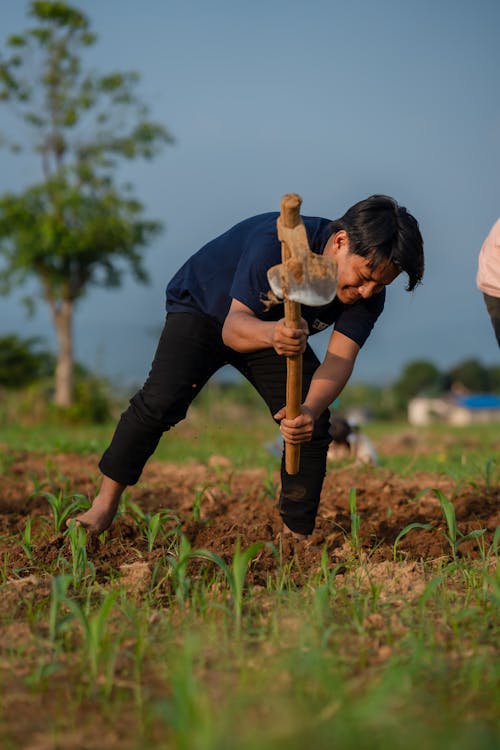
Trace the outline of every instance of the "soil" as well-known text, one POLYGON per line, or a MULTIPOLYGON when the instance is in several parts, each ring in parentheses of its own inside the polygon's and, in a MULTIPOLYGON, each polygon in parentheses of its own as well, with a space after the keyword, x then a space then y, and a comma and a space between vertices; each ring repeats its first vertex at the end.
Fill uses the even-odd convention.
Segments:
MULTIPOLYGON (((153 461, 149 463, 139 484, 129 490, 129 498, 148 514, 169 510, 164 528, 174 530, 178 523, 193 547, 211 550, 227 560, 232 559, 238 538, 242 549, 255 542, 267 542, 252 566, 253 583, 264 585, 269 575, 276 571, 278 555, 298 559, 296 570, 308 573, 320 566, 322 550, 327 547, 329 566, 341 565, 355 554, 362 554, 374 565, 394 560, 394 543, 401 531, 410 524, 432 524, 432 529, 413 528, 397 544, 397 557, 409 563, 450 557, 451 547, 446 537, 447 527, 438 498, 432 491, 420 494, 424 488, 436 488, 453 501, 459 533, 465 535, 474 530, 485 529, 483 536, 460 544, 460 555, 476 558, 492 544, 495 530, 500 524, 500 489, 468 484, 458 488, 452 479, 417 473, 412 478, 403 478, 384 469, 350 465, 330 466, 325 482, 315 531, 306 543, 295 543, 281 536, 282 525, 276 505, 279 479, 278 471, 270 478, 266 471, 233 469, 224 457, 213 456, 208 465, 196 464, 176 465, 153 461), (350 489, 355 487, 357 512, 360 518, 359 544, 356 551, 353 546, 349 500, 350 489), (196 521, 196 498, 201 496, 199 517, 196 521)), ((50 507, 42 495, 31 496, 38 481, 41 491, 79 493, 92 499, 98 482, 97 458, 63 454, 51 456, 49 465, 45 457, 20 452, 10 455, 8 470, 4 475, 0 492, 0 554, 14 574, 26 577, 51 565, 67 542, 62 535, 54 532, 50 507), (28 516, 32 519, 34 564, 30 566, 19 544, 28 516)), ((108 534, 89 543, 89 553, 101 581, 120 568, 123 574, 138 573, 137 563, 152 564, 164 551, 168 538, 158 536, 151 553, 129 507, 117 516, 108 534)))

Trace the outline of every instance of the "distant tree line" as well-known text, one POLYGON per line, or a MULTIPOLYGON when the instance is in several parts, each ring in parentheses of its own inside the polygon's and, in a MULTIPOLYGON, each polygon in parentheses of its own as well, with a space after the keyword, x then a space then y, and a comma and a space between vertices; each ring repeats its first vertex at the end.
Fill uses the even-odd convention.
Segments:
MULTIPOLYGON (((476 359, 468 358, 445 370, 441 370, 430 360, 417 360, 406 363, 396 381, 386 386, 364 383, 354 383, 347 386, 340 399, 341 411, 360 406, 369 409, 376 418, 389 419, 406 413, 408 401, 416 395, 438 396, 449 391, 481 393, 500 393, 500 366, 486 366, 476 359)), ((47 381, 52 384, 56 361, 54 354, 47 350, 38 338, 22 338, 14 334, 0 337, 0 388, 18 390, 35 383, 47 381)), ((97 388, 97 382, 103 383, 103 379, 87 371, 82 365, 77 365, 77 404, 72 408, 78 408, 78 397, 89 389, 102 391, 102 387, 97 388)), ((225 391, 233 391, 238 401, 252 399, 239 382, 224 386, 225 391)), ((109 413, 100 399, 99 404, 99 414, 109 413)))

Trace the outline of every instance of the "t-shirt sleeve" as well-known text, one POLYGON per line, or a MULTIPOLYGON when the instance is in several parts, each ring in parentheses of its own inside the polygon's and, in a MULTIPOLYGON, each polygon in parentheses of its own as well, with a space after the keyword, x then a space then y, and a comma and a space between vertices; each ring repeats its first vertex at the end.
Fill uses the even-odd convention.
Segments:
POLYGON ((384 307, 385 302, 386 290, 384 289, 379 293, 367 299, 362 299, 350 306, 346 306, 338 318, 334 327, 336 331, 341 333, 354 341, 361 347, 364 345, 384 307))
POLYGON ((255 314, 260 315, 266 310, 263 301, 270 289, 267 277, 267 272, 269 268, 281 262, 281 247, 277 237, 276 230, 257 234, 247 239, 245 247, 241 255, 235 272, 230 290, 230 296, 250 308, 255 314))

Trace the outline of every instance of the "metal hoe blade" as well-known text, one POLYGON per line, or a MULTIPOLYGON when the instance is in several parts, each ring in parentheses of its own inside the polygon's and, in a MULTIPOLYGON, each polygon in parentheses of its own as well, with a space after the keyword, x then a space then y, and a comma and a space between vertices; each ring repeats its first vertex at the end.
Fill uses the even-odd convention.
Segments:
POLYGON ((278 298, 285 299, 303 304, 307 306, 322 306, 331 302, 335 296, 337 288, 337 265, 332 259, 323 257, 310 252, 306 256, 290 258, 283 263, 270 268, 267 273, 269 283, 272 291, 278 298))

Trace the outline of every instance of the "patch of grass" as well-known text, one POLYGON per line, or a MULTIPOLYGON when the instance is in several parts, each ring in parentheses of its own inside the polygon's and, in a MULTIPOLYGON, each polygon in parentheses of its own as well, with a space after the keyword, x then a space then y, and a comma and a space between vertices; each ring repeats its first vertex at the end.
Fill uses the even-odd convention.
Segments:
MULTIPOLYGON (((53 577, 51 596, 31 612, 29 628, 37 637, 23 648, 15 647, 13 624, 24 622, 19 610, 4 619, 3 653, 9 652, 9 671, 0 665, 3 686, 35 711, 41 691, 62 739, 78 721, 81 745, 90 744, 92 730, 86 719, 87 699, 92 701, 93 724, 99 728, 102 748, 166 747, 207 749, 302 748, 305 742, 316 748, 381 748, 390 747, 480 750, 494 747, 499 730, 500 666, 498 658, 500 573, 493 557, 483 562, 423 565, 404 595, 393 582, 416 572, 403 563, 389 563, 385 577, 373 579, 374 569, 358 559, 341 572, 323 554, 321 568, 307 577, 301 589, 293 585, 285 568, 281 585, 255 588, 246 581, 259 545, 243 550, 236 546, 230 562, 180 543, 179 554, 164 565, 165 584, 175 572, 174 587, 155 586, 146 597, 132 598, 116 580, 112 586, 94 583, 81 594, 73 588, 71 574, 53 577), (125 715, 127 732, 118 736, 105 730, 111 714, 125 715), (51 696, 58 699, 64 683, 65 704, 51 703, 51 696), (28 675, 24 689, 15 676, 20 670, 28 675)), ((0 734, 6 748, 22 735, 13 718, 4 713, 0 734)))
MULTIPOLYGON (((0 708, 0 747, 73 746, 134 750, 139 747, 208 750, 374 749, 487 750, 498 746, 500 691, 500 564, 498 558, 499 530, 483 544, 480 560, 442 558, 427 562, 397 560, 398 544, 405 534, 425 525, 425 517, 402 530, 394 544, 394 561, 376 565, 360 542, 368 516, 359 517, 361 493, 351 490, 348 507, 351 525, 344 534, 354 553, 340 564, 324 546, 316 569, 304 569, 295 555, 285 556, 282 540, 272 548, 257 541, 243 549, 236 540, 231 555, 195 549, 172 515, 158 508, 146 513, 125 495, 120 509, 128 523, 106 543, 120 546, 147 574, 142 582, 131 584, 103 545, 98 568, 86 533, 72 524, 67 532, 63 526, 72 500, 71 489, 48 462, 47 477, 34 488, 47 499, 47 520, 32 525, 23 519, 10 536, 2 537, 2 564, 0 580, 0 676, 3 698, 0 708), (276 563, 265 579, 253 577, 260 555, 270 554, 276 563), (41 564, 36 551, 57 530, 54 555, 41 564), (14 569, 12 561, 22 559, 23 568, 14 569)), ((164 445, 186 452, 181 460, 207 460, 212 453, 225 453, 234 463, 232 470, 194 491, 191 523, 200 523, 206 491, 214 485, 227 500, 239 465, 277 466, 262 448, 274 426, 266 413, 244 420, 239 412, 218 421, 220 404, 208 400, 178 432, 164 437, 156 457, 177 461, 164 445)), ((382 454, 386 466, 412 471, 433 465, 436 473, 458 470, 458 480, 494 493, 499 466, 492 461, 493 432, 451 431, 447 437, 432 429, 416 442, 402 440, 395 454, 382 454), (441 438, 448 447, 444 463, 433 455, 441 438)), ((447 495, 439 494, 450 550, 457 554, 463 539, 447 495)), ((59 450, 64 438, 74 447, 83 428, 76 427, 40 441, 40 452, 59 450)), ((395 436, 386 426, 373 425, 373 438, 382 442, 395 436)), ((270 501, 277 492, 271 472, 261 492, 270 501)), ((86 435, 100 435, 103 427, 91 427, 86 435)))

